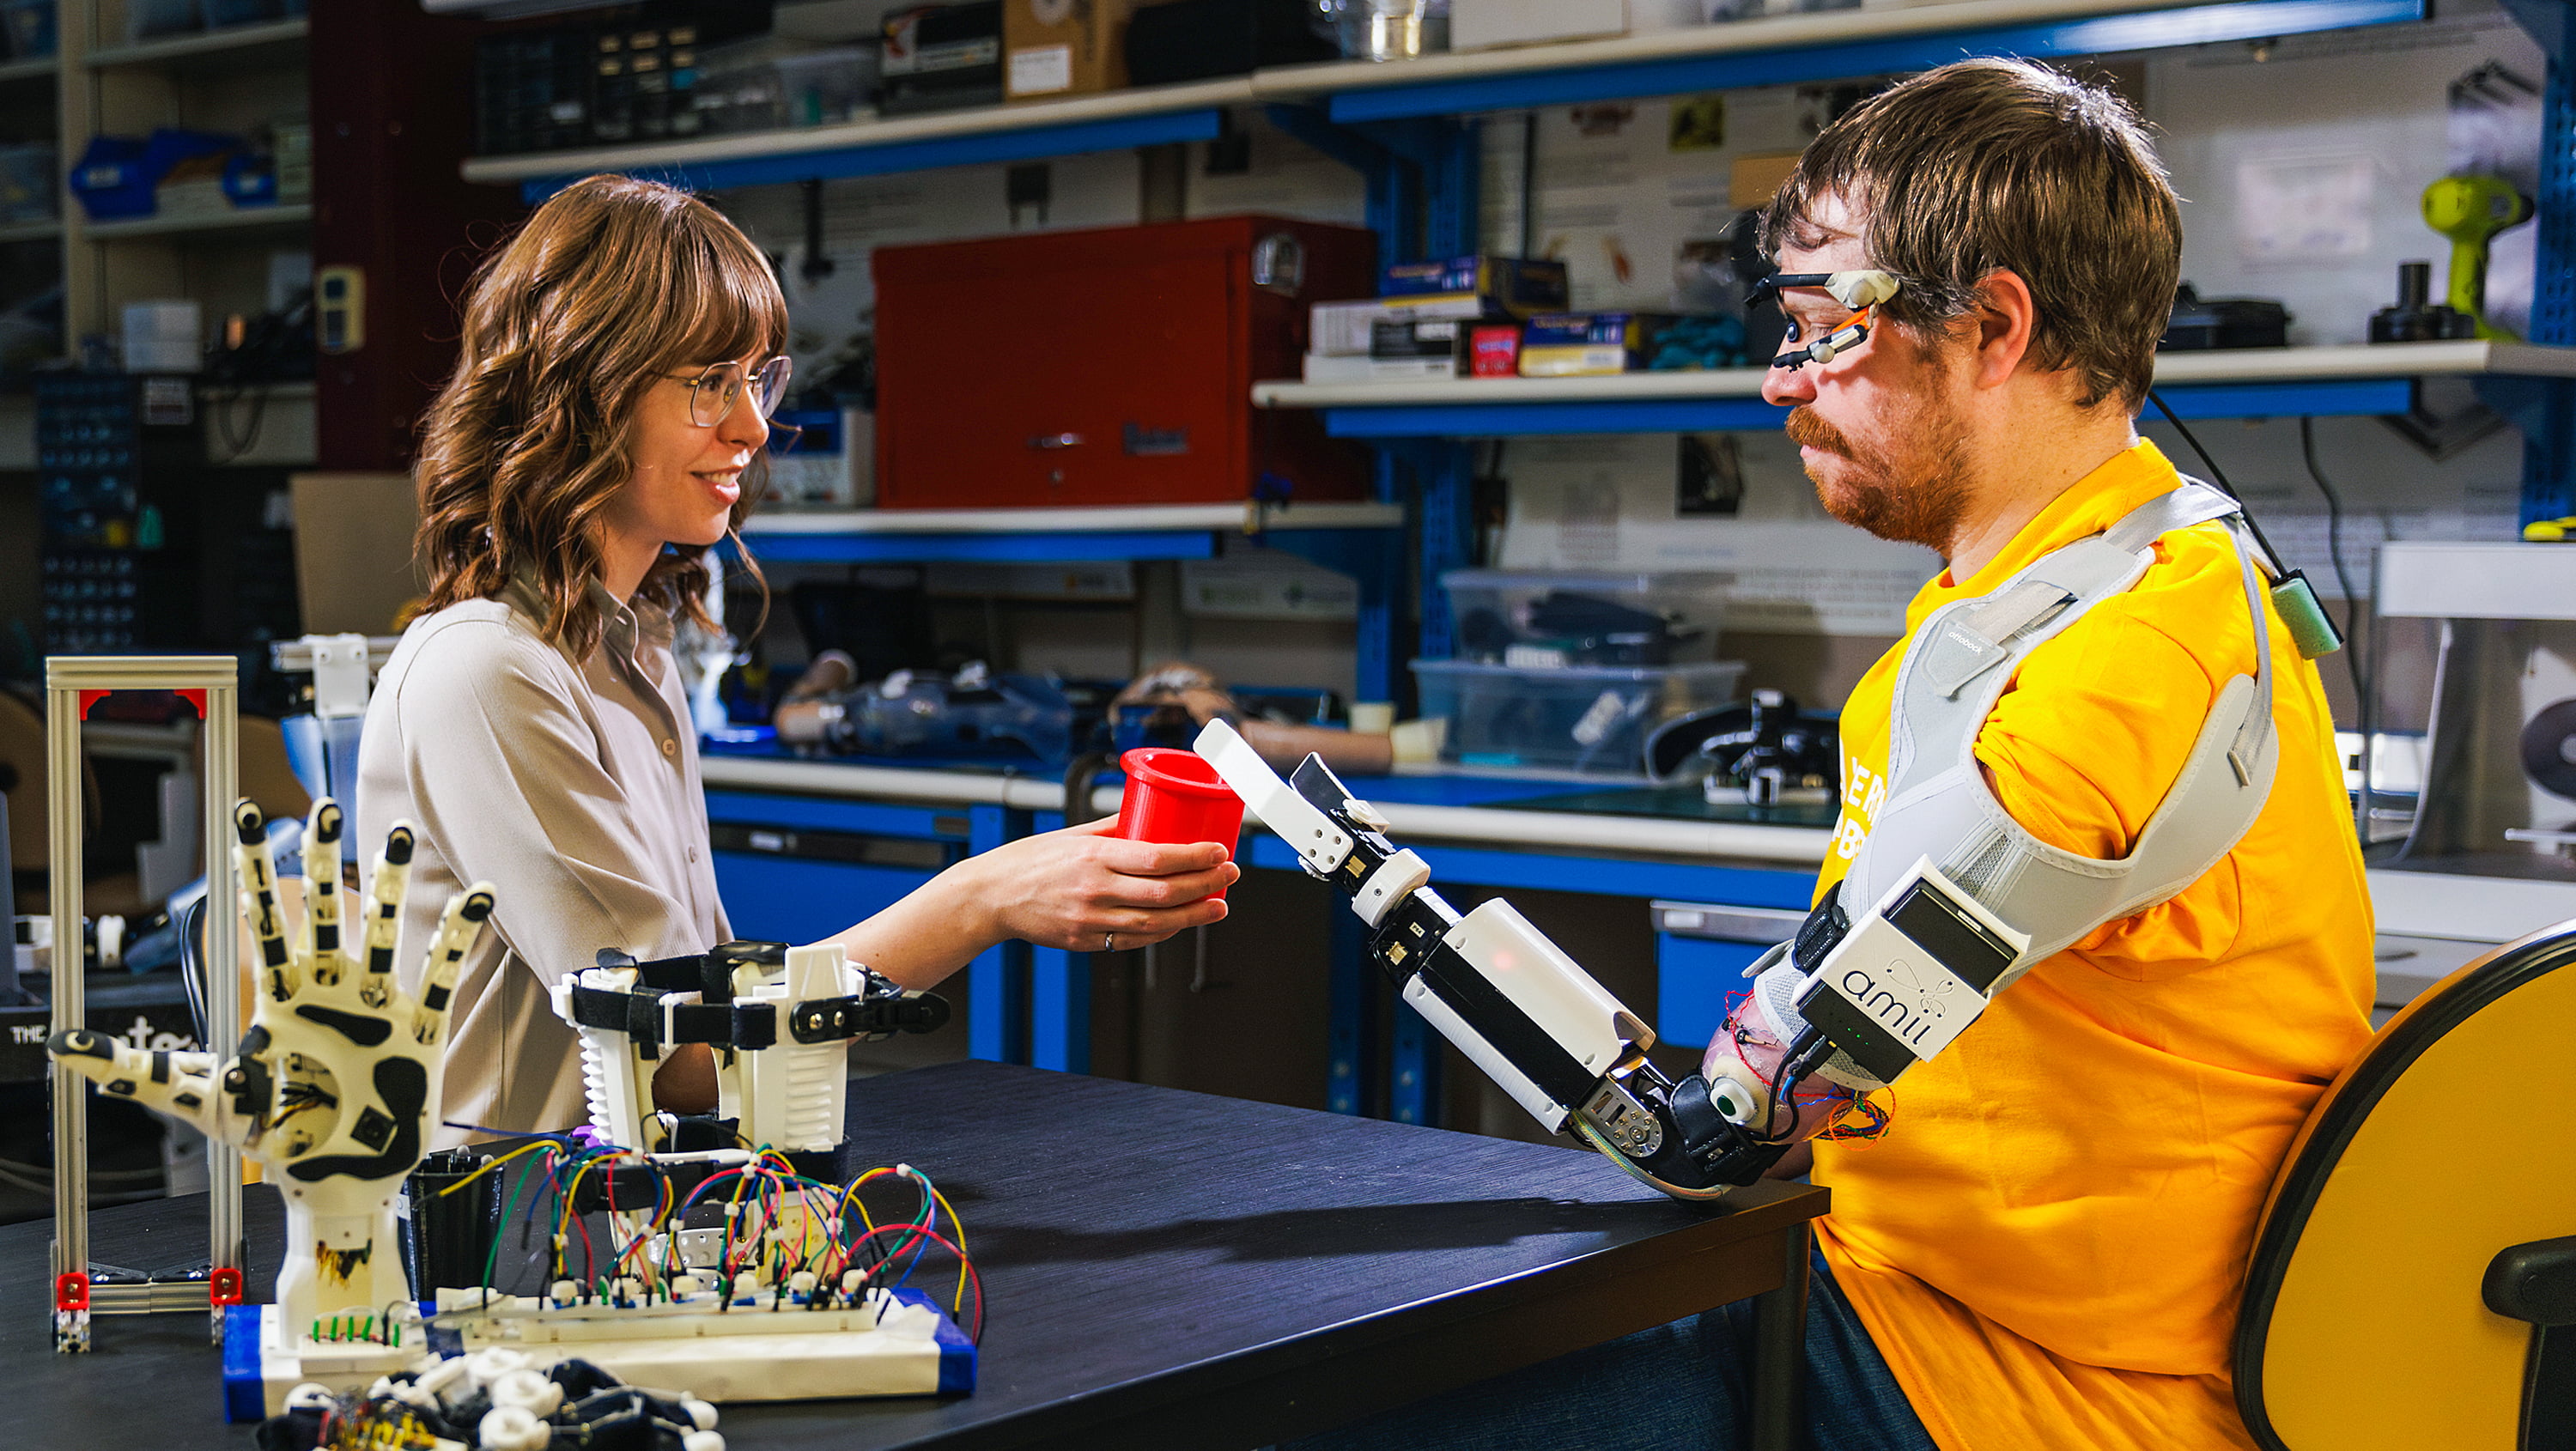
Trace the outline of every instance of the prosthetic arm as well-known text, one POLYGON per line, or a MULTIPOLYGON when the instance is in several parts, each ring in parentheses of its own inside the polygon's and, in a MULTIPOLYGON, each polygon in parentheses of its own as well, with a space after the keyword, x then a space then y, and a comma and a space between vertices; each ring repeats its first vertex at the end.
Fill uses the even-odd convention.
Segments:
MULTIPOLYGON (((2121 859, 2087 858, 2042 842, 2012 819, 1986 783, 1973 747, 2020 659, 2141 578, 2163 533, 2219 520, 2242 532, 2241 509, 2232 498, 2189 480, 2098 534, 2041 557, 1989 595, 1947 604, 1918 627, 1897 676, 1888 777, 1872 788, 1875 818, 1843 875, 1795 936, 1753 965, 1750 999, 1711 1044, 1699 1075, 1673 1082, 1645 1059, 1653 1033, 1506 904, 1494 900, 1461 917, 1430 889, 1428 865, 1386 839, 1386 820, 1311 757, 1284 782, 1222 721, 1207 725, 1195 747, 1314 876, 1336 882, 1370 930, 1369 953, 1416 1009, 1551 1130, 1572 1129, 1628 1171, 1676 1197, 1700 1199, 1753 1180, 1792 1143, 1821 1129, 1851 1101, 1945 1050, 2017 976, 2095 929, 2171 897, 2215 866, 2249 830, 2268 798, 2279 754, 2270 708, 2274 676, 2256 547, 2236 540, 2256 670, 2221 683, 2182 771, 2121 859), (1828 1087, 1801 1095, 1811 1077, 1828 1087)), ((1792 276, 1781 285, 1830 285, 1835 279, 1792 276)))
MULTIPOLYGON (((141 1051, 86 1029, 54 1036, 48 1053, 113 1094, 232 1142, 265 1166, 286 1199, 288 1246, 275 1297, 286 1327, 346 1326, 351 1334, 409 1294, 396 1242, 395 1201, 438 1113, 449 999, 460 968, 493 910, 494 888, 481 883, 450 900, 428 954, 417 1001, 395 985, 394 957, 414 837, 407 823, 394 826, 376 862, 359 932, 343 934, 340 807, 326 797, 314 803, 304 840, 307 906, 303 928, 291 941, 281 917, 260 811, 245 799, 235 809, 237 869, 260 960, 253 1022, 233 1056, 141 1051)), ((208 931, 232 931, 229 913, 208 913, 208 931)))
POLYGON ((1634 1176, 1677 1198, 1707 1199, 1759 1177, 1794 1140, 1768 1131, 1767 1106, 1743 1081, 1695 1076, 1674 1082, 1647 1059, 1654 1032, 1507 903, 1496 899, 1461 915, 1431 888, 1428 864, 1387 839, 1385 819, 1312 756, 1283 782, 1225 722, 1207 725, 1194 745, 1268 828, 1297 850, 1305 871, 1340 887, 1370 931, 1368 953, 1412 1006, 1548 1129, 1577 1133, 1634 1176))

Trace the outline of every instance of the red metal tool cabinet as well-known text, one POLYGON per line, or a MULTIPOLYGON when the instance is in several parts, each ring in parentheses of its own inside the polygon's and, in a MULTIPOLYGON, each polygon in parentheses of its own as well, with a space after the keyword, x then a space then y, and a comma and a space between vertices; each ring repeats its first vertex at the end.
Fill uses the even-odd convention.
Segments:
POLYGON ((884 509, 1212 502, 1281 494, 1295 500, 1362 498, 1366 463, 1357 446, 1325 437, 1319 417, 1303 410, 1254 410, 1249 395, 1254 380, 1298 377, 1311 303, 1373 295, 1376 237, 1365 230, 1274 217, 1236 217, 879 249, 872 257, 877 299, 877 499, 884 509))

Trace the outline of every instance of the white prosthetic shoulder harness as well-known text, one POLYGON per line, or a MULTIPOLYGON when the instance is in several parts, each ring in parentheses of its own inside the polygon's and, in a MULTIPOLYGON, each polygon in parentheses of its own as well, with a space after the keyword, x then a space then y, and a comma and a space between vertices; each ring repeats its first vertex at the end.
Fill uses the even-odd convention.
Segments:
POLYGON ((1953 602, 1928 617, 1901 661, 1893 690, 1887 796, 1845 877, 1798 936, 1756 963, 1755 1003, 1786 1043, 1812 1024, 1838 1049, 1817 1071, 1848 1088, 1873 1089, 1948 1046, 1996 993, 2097 927, 2169 899, 2214 867, 2251 827, 2268 799, 2278 761, 2266 590, 2238 503, 2214 488, 2188 479, 2100 533, 2044 555, 1987 596, 1953 602), (2024 659, 2103 602, 2132 588, 2154 561, 2154 541, 2168 532, 2217 519, 2228 522, 2253 626, 2256 672, 2223 685, 2177 778, 2122 860, 2099 859, 2061 850, 2035 838, 1997 802, 1974 755, 1977 736, 2024 659))

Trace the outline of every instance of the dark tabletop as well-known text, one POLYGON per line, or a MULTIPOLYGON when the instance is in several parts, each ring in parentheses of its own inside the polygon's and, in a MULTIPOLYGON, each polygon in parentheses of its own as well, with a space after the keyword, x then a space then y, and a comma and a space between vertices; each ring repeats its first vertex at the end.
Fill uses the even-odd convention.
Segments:
MULTIPOLYGON (((981 1062, 963 1062, 858 1081, 851 1086, 849 1132, 870 1163, 912 1162, 934 1177, 958 1210, 991 1300, 973 1396, 725 1406, 721 1428, 735 1447, 1246 1446, 1306 1433, 1780 1285, 1786 1232, 1825 1208, 1825 1191, 1792 1184, 1757 1185, 1731 1210, 1711 1212, 1662 1198, 1589 1153, 981 1062)), ((249 1429, 218 1422, 218 1364, 196 1315, 95 1318, 93 1355, 63 1359, 50 1353, 44 1264, 49 1224, 0 1226, 0 1373, 23 1444, 116 1448, 249 1444, 249 1429)), ((93 1259, 148 1268, 203 1252, 203 1199, 191 1198, 93 1213, 93 1259)), ((275 1276, 282 1215, 271 1192, 254 1187, 246 1214, 255 1299, 275 1276)))

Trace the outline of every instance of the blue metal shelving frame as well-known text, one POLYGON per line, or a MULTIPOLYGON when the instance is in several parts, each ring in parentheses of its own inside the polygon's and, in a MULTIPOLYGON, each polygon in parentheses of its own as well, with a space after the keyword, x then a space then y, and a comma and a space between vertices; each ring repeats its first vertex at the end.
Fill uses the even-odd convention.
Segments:
MULTIPOLYGON (((1753 397, 1576 400, 1539 402, 1442 403, 1330 406, 1321 409, 1330 436, 1367 441, 1453 437, 1507 437, 1578 434, 1761 430, 1781 427, 1788 411, 1753 397)), ((2158 388, 2159 394, 2185 419, 2311 416, 2381 416, 2408 412, 2414 387, 2410 380, 2382 378, 2261 383, 2173 385, 2158 388)))

